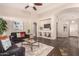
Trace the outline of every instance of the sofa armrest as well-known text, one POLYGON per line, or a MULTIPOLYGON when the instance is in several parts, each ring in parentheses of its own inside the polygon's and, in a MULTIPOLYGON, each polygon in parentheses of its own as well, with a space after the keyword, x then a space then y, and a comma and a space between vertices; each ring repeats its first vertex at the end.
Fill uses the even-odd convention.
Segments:
POLYGON ((9 53, 5 52, 4 53, 0 53, 0 56, 9 56, 9 53))
POLYGON ((25 56, 25 48, 23 47, 18 47, 15 45, 10 48, 10 49, 3 53, 0 53, 0 56, 13 56, 11 55, 20 56, 25 56))

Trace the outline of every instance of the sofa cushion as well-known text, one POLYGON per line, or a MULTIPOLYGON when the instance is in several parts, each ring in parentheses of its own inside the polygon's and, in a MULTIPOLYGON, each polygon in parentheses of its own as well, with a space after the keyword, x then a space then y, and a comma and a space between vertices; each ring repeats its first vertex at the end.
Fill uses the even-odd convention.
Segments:
POLYGON ((12 32, 10 36, 10 40, 15 43, 22 42, 23 42, 25 38, 29 38, 29 35, 26 34, 26 32, 12 32), (17 33, 18 33, 18 34, 17 35, 17 33))
POLYGON ((17 38, 20 38, 21 36, 22 35, 18 32, 15 34, 17 34, 17 38))
POLYGON ((10 38, 6 38, 1 40, 0 41, 0 52, 3 52, 10 48, 12 45, 10 40, 8 39, 10 38))
POLYGON ((21 37, 25 37, 26 33, 24 32, 20 32, 21 37))
POLYGON ((17 34, 14 32, 10 34, 12 35, 11 36, 15 37, 16 38, 17 38, 17 34))

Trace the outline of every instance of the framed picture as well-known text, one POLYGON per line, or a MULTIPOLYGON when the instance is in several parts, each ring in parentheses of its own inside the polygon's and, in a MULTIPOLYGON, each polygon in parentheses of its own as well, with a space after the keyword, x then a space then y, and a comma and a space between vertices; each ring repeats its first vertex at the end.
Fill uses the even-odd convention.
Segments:
POLYGON ((13 25, 14 30, 23 30, 23 22, 21 21, 15 21, 14 20, 13 25))
POLYGON ((64 33, 67 29, 67 24, 64 24, 63 29, 64 33))

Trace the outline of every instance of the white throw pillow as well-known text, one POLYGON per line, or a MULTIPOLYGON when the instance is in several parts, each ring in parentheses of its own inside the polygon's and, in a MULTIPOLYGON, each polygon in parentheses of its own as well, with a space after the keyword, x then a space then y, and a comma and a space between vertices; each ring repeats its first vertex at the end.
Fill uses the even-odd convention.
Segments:
POLYGON ((22 36, 20 34, 20 33, 17 33, 17 38, 22 36))
POLYGON ((10 47, 13 46, 11 44, 11 40, 10 42, 9 38, 8 38, 1 40, 3 47, 5 51, 10 47))

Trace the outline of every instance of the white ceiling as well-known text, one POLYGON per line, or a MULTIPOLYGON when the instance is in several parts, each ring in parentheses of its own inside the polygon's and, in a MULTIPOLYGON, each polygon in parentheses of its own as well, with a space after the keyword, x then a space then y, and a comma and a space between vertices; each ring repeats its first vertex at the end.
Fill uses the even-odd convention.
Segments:
POLYGON ((27 2, 26 4, 24 3, 1 3, 0 6, 4 6, 13 8, 17 9, 28 12, 33 13, 37 13, 38 14, 46 11, 52 8, 53 9, 54 9, 65 4, 62 3, 43 3, 43 6, 35 6, 37 7, 37 11, 35 11, 30 7, 27 9, 25 9, 25 6, 27 6, 27 2))

